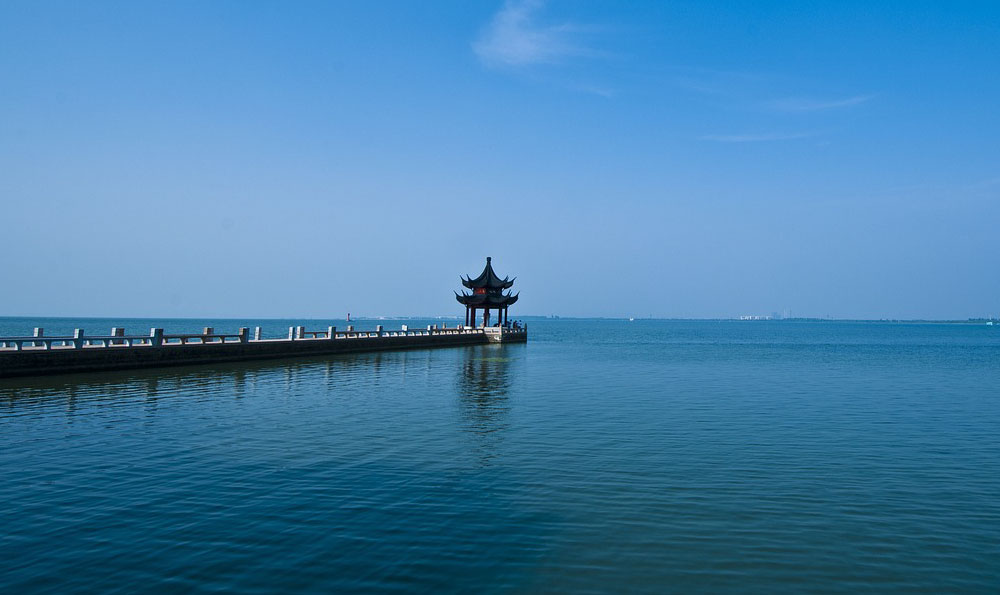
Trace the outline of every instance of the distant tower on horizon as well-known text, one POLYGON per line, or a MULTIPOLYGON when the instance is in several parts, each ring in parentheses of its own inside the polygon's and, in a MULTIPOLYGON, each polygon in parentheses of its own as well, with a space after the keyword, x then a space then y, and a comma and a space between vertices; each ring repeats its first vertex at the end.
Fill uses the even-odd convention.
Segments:
POLYGON ((494 308, 498 313, 498 323, 506 326, 509 306, 517 302, 519 294, 512 295, 509 290, 505 295, 503 291, 512 287, 515 279, 510 279, 506 276, 502 279, 494 272, 491 262, 491 257, 487 257, 485 269, 477 278, 473 279, 466 277, 461 278, 462 283, 467 289, 473 290, 471 294, 465 292, 461 294, 455 293, 456 300, 466 306, 465 326, 475 326, 477 309, 483 309, 482 323, 484 327, 490 325, 490 313, 494 308))

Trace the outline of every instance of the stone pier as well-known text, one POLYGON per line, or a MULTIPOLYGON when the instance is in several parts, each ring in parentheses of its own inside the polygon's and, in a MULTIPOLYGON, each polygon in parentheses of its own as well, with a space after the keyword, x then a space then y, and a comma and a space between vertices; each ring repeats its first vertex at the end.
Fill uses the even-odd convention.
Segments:
POLYGON ((308 331, 302 326, 290 327, 286 338, 264 339, 258 326, 251 335, 250 328, 241 328, 236 334, 218 334, 209 326, 200 334, 165 334, 163 329, 153 328, 148 335, 125 335, 125 329, 115 327, 109 335, 87 335, 83 329, 77 329, 72 336, 45 336, 44 329, 36 328, 32 336, 18 337, 0 337, 0 377, 28 376, 216 363, 378 351, 451 347, 495 343, 527 342, 527 328, 475 327, 461 326, 450 328, 431 325, 424 329, 411 329, 404 325, 398 330, 385 330, 381 325, 372 330, 355 330, 352 325, 342 330, 332 327, 317 331, 308 331))

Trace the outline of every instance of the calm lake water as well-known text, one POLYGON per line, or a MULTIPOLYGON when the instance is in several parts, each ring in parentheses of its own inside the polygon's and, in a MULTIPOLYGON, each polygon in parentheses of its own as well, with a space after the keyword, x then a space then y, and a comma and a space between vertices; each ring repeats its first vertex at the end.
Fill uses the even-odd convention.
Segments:
MULTIPOLYGON (((775 322, 553 321, 530 323, 531 343, 0 381, 0 592, 153 591, 329 592, 334 591, 756 592, 853 591, 997 592, 1000 581, 1000 328, 981 325, 775 322)), ((179 332, 212 325, 222 332, 263 323, 276 337, 297 321, 125 321, 129 331, 160 325, 179 332)), ((0 334, 21 334, 40 324, 52 335, 80 326, 104 332, 117 321, 0 320, 0 334)))

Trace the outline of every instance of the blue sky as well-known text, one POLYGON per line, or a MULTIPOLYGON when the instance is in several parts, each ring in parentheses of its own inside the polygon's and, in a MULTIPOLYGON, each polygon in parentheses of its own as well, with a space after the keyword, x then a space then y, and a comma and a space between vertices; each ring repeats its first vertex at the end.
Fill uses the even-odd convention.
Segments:
POLYGON ((521 315, 715 317, 789 310, 795 315, 879 318, 960 318, 1000 313, 1000 75, 1000 2, 382 2, 7 2, 0 4, 0 218, 3 231, 1 315, 325 317, 461 313, 451 294, 461 273, 477 274, 489 254, 501 274, 518 275, 521 315))

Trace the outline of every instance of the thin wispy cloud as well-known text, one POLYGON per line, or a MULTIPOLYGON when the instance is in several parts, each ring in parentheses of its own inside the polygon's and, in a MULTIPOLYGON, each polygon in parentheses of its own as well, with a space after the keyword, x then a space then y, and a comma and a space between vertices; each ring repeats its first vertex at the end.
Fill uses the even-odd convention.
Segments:
POLYGON ((570 57, 594 54, 581 42, 580 35, 587 31, 588 27, 570 22, 555 24, 540 23, 538 16, 544 5, 543 0, 508 0, 479 37, 472 45, 474 51, 484 63, 491 66, 518 67, 542 64, 556 64, 570 57))
POLYGON ((700 137, 700 140, 728 143, 742 143, 767 142, 801 139, 813 136, 811 133, 765 133, 763 134, 735 134, 707 135, 700 137))
POLYGON ((673 85, 683 90, 710 96, 723 96, 737 98, 743 98, 761 92, 760 87, 767 85, 774 86, 776 76, 757 72, 717 70, 697 67, 674 67, 677 74, 672 77, 673 85))
POLYGON ((781 111, 794 112, 809 112, 854 107, 865 103, 876 97, 873 95, 860 95, 839 99, 821 99, 797 97, 789 97, 768 102, 768 107, 781 111))
POLYGON ((610 99, 618 96, 618 91, 613 88, 589 84, 572 84, 568 85, 568 88, 579 92, 602 97, 610 99))

